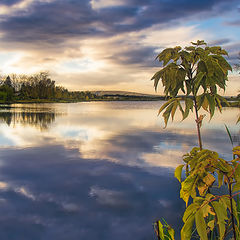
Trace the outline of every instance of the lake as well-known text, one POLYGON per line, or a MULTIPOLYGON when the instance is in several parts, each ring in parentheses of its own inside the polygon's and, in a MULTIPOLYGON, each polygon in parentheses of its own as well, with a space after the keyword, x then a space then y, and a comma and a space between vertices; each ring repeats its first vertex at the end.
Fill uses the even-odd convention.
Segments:
MULTIPOLYGON (((55 104, 17 104, 0 109, 0 239, 9 240, 75 240, 79 239, 118 240, 147 240, 154 239, 153 222, 162 218, 177 229, 181 228, 181 215, 184 210, 184 203, 179 198, 179 184, 173 176, 175 167, 182 163, 181 156, 197 144, 196 128, 194 119, 192 115, 182 123, 179 116, 164 129, 163 119, 157 116, 158 109, 164 102, 94 102, 55 104)), ((240 111, 236 108, 226 108, 221 115, 218 111, 211 121, 206 116, 202 129, 204 147, 217 151, 225 158, 231 159, 231 144, 223 124, 227 124, 233 136, 234 143, 239 145, 239 125, 235 124, 240 111)))

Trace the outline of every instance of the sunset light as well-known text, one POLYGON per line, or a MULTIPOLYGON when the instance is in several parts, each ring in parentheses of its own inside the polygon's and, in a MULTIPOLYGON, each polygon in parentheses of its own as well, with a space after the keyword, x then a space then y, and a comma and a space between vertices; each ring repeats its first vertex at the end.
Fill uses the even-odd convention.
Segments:
MULTIPOLYGON (((169 1, 143 1, 139 2, 121 0, 117 1, 107 0, 76 1, 62 0, 58 1, 54 0, 24 0, 5 1, 0 1, 0 62, 2 74, 17 73, 30 73, 42 71, 50 72, 55 81, 69 88, 79 90, 113 90, 138 91, 153 94, 153 88, 146 86, 154 71, 154 67, 160 66, 154 59, 163 48, 176 45, 184 46, 198 39, 203 39, 211 45, 220 45, 229 52, 229 59, 232 64, 236 64, 239 50, 239 13, 237 1, 226 2, 222 1, 205 3, 186 1, 180 4, 169 1), (125 87, 126 77, 126 69, 131 72, 128 76, 128 82, 132 84, 125 87), (144 70, 144 74, 137 74, 144 70)), ((238 81, 232 76, 226 94, 236 94, 239 87, 238 81)), ((162 93, 161 88, 158 93, 162 93)))

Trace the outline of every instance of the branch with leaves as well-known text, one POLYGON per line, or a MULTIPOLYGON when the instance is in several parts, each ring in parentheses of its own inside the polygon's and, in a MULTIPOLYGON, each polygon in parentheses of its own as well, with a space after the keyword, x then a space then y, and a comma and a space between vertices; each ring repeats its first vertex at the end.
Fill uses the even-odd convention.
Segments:
MULTIPOLYGON (((191 152, 183 156, 185 164, 178 166, 175 171, 175 176, 181 184, 180 197, 186 202, 186 209, 182 219, 184 223, 181 232, 181 240, 188 240, 199 236, 201 240, 217 239, 222 240, 231 238, 236 240, 240 238, 240 225, 239 221, 240 213, 240 207, 239 196, 237 199, 237 204, 234 198, 235 197, 240 195, 240 146, 233 148, 233 155, 235 158, 231 161, 227 161, 219 157, 218 153, 205 149, 201 150, 197 147, 193 148, 191 152), (226 185, 229 192, 223 195, 219 194, 213 194, 209 193, 209 189, 215 184, 215 188, 219 189, 224 185, 226 185), (183 167, 185 170, 186 177, 183 181, 182 176, 183 167), (189 205, 189 199, 191 199, 190 203, 189 205)), ((174 240, 174 230, 165 222, 157 221, 155 225, 159 239, 164 240, 174 240)))
POLYGON ((156 59, 163 63, 163 68, 159 71, 155 73, 153 77, 155 90, 157 90, 160 79, 162 83, 164 92, 169 100, 159 109, 159 114, 163 111, 163 116, 166 128, 170 115, 173 121, 177 108, 181 111, 183 120, 188 117, 190 111, 195 110, 197 128, 198 130, 199 145, 202 150, 202 143, 200 129, 202 115, 199 116, 199 110, 202 108, 210 114, 210 120, 213 116, 216 108, 222 111, 222 104, 229 106, 229 103, 223 97, 218 94, 218 89, 225 90, 228 72, 232 70, 231 66, 223 56, 229 56, 227 52, 219 46, 208 47, 206 43, 198 40, 196 43, 192 42, 192 46, 186 47, 183 49, 179 46, 172 48, 166 48, 158 55, 156 59), (181 106, 184 102, 185 107, 181 106))

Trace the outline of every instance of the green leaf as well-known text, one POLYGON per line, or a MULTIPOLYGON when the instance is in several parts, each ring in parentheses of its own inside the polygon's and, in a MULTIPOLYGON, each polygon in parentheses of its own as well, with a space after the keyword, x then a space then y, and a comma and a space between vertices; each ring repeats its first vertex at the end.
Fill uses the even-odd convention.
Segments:
POLYGON ((235 192, 240 191, 240 182, 236 182, 233 187, 233 192, 235 192))
POLYGON ((215 182, 215 178, 212 174, 208 173, 207 174, 203 179, 202 178, 203 181, 208 187, 213 186, 211 185, 215 182))
POLYGON ((184 223, 187 221, 190 216, 195 215, 196 211, 200 208, 200 205, 199 204, 194 202, 195 203, 190 204, 186 209, 185 211, 182 219, 184 223))
POLYGON ((206 61, 205 61, 207 69, 208 75, 209 77, 213 76, 215 70, 214 63, 211 57, 209 55, 206 61))
POLYGON ((177 76, 178 82, 183 82, 185 79, 186 75, 186 71, 181 67, 179 68, 178 69, 177 76))
POLYGON ((183 50, 183 51, 180 52, 180 55, 182 60, 182 64, 185 68, 185 70, 190 66, 188 65, 191 58, 190 54, 189 53, 189 52, 183 50))
POLYGON ((204 107, 202 108, 206 111, 208 111, 208 108, 209 104, 208 100, 206 96, 206 95, 205 93, 201 107, 204 107))
POLYGON ((158 220, 157 223, 158 232, 160 239, 164 239, 162 240, 166 239, 164 237, 164 232, 163 223, 162 225, 161 221, 158 220))
POLYGON ((222 240, 224 236, 226 226, 225 225, 225 220, 229 219, 228 218, 227 214, 226 207, 225 208, 221 201, 217 202, 218 201, 215 201, 211 203, 213 207, 217 217, 217 222, 219 229, 219 234, 220 240, 222 240))
POLYGON ((230 165, 225 160, 221 159, 219 159, 216 164, 217 169, 218 169, 224 173, 229 173, 227 172, 232 171, 232 169, 230 165))
POLYGON ((202 240, 208 240, 207 231, 207 226, 203 216, 202 209, 200 209, 196 212, 195 217, 196 228, 198 233, 201 239, 202 240))
POLYGON ((178 46, 174 48, 167 48, 162 51, 156 58, 157 59, 161 62, 162 60, 163 62, 163 66, 166 66, 171 59, 175 60, 176 62, 176 58, 178 54, 178 51, 181 50, 181 47, 178 47, 178 46))
POLYGON ((200 196, 204 196, 206 193, 208 189, 208 186, 207 185, 203 183, 199 183, 198 185, 198 189, 200 196))
POLYGON ((197 46, 202 45, 207 45, 204 40, 197 40, 196 44, 195 42, 191 42, 192 44, 197 46))
POLYGON ((220 99, 216 96, 215 95, 215 100, 217 104, 217 106, 220 112, 222 112, 222 105, 220 99))
POLYGON ((180 183, 181 183, 182 167, 183 169, 184 165, 179 165, 175 170, 174 176, 177 178, 180 183))
POLYGON ((154 86, 156 92, 157 88, 160 78, 161 79, 162 78, 165 71, 165 69, 163 69, 155 73, 153 77, 152 76, 151 80, 154 80, 154 86))
POLYGON ((171 115, 172 121, 173 121, 176 110, 179 104, 178 105, 178 101, 175 101, 172 108, 171 115))
POLYGON ((186 97, 185 100, 185 110, 183 115, 183 119, 182 120, 186 119, 188 117, 190 109, 192 110, 193 108, 193 100, 189 98, 186 97))
POLYGON ((191 46, 190 47, 186 47, 184 48, 188 51, 194 51, 195 49, 195 47, 191 46))
POLYGON ((173 98, 167 101, 167 102, 163 104, 159 110, 158 115, 171 103, 176 100, 174 99, 176 98, 173 98))
POLYGON ((215 47, 210 47, 209 49, 211 53, 215 54, 219 54, 217 53, 221 52, 221 47, 219 46, 213 46, 215 47))
POLYGON ((189 80, 185 81, 185 82, 187 90, 187 95, 186 93, 187 97, 191 92, 192 90, 192 86, 189 80))
POLYGON ((192 230, 194 222, 194 215, 191 215, 187 220, 184 225, 182 229, 181 230, 181 240, 190 240, 192 235, 192 230))
POLYGON ((188 201, 190 196, 194 197, 196 194, 195 185, 197 178, 197 176, 189 175, 181 184, 180 197, 186 202, 186 206, 188 205, 188 201))
POLYGON ((209 104, 210 118, 210 120, 213 116, 215 111, 215 103, 214 96, 209 95, 211 94, 206 94, 207 99, 209 104))
MULTIPOLYGON (((212 57, 216 59, 217 59, 218 62, 220 66, 221 66, 225 73, 227 73, 227 71, 232 71, 232 69, 231 65, 227 62, 225 58, 219 55, 213 55, 212 57)), ((224 51, 226 52, 225 49, 224 51)))
POLYGON ((219 200, 222 204, 226 212, 227 208, 230 209, 231 209, 231 205, 230 200, 228 195, 223 195, 219 200))
POLYGON ((183 117, 184 111, 181 105, 181 102, 180 101, 178 102, 179 106, 178 104, 179 109, 182 114, 183 117))
POLYGON ((168 232, 171 238, 171 240, 174 240, 174 238, 175 233, 174 229, 169 226, 168 228, 168 232))
POLYGON ((201 84, 203 77, 207 74, 204 72, 199 72, 199 74, 198 72, 194 81, 194 90, 195 88, 194 94, 196 94, 199 88, 199 87, 201 84))
POLYGON ((199 94, 196 98, 197 104, 197 109, 199 110, 201 107, 203 103, 204 97, 206 95, 202 94, 200 96, 199 94))
POLYGON ((165 129, 167 126, 167 125, 171 112, 173 107, 173 103, 171 103, 166 109, 164 113, 163 114, 165 125, 165 129))
POLYGON ((201 207, 203 216, 205 219, 205 217, 209 217, 209 215, 215 216, 215 213, 212 208, 208 203, 209 202, 205 200, 201 207))
POLYGON ((207 223, 207 226, 211 229, 209 230, 213 231, 215 224, 215 220, 214 219, 210 221, 207 223))
POLYGON ((238 194, 237 196, 237 201, 236 203, 237 207, 238 217, 240 220, 240 199, 238 194))
POLYGON ((175 239, 174 236, 175 233, 173 228, 164 220, 166 219, 162 219, 164 223, 163 226, 164 234, 163 232, 164 236, 164 240, 166 239, 167 240, 173 240, 175 239))
POLYGON ((218 98, 221 102, 226 104, 226 106, 230 106, 229 102, 223 97, 217 94, 216 93, 216 97, 218 97, 218 98))
POLYGON ((238 216, 237 205, 234 199, 232 199, 233 210, 233 214, 236 220, 237 224, 238 227, 239 225, 239 220, 238 216))

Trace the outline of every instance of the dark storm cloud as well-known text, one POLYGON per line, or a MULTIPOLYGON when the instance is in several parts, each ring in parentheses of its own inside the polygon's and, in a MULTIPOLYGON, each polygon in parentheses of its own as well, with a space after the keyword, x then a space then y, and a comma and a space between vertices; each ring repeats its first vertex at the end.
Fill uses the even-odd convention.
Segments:
POLYGON ((9 6, 14 5, 14 4, 22 2, 24 0, 1 0, 0 3, 0 5, 4 5, 9 6))
POLYGON ((126 1, 127 5, 96 9, 92 9, 90 1, 86 0, 82 1, 71 0, 59 0, 51 2, 34 2, 25 13, 20 15, 6 15, 4 20, 0 24, 1 31, 5 34, 4 39, 8 41, 17 41, 28 42, 41 40, 42 41, 52 41, 52 43, 65 40, 66 38, 77 37, 83 38, 97 36, 111 36, 123 32, 130 32, 143 29, 159 23, 168 23, 174 20, 192 16, 199 13, 204 13, 219 14, 229 8, 233 7, 235 1, 228 1, 226 5, 223 1, 192 1, 188 0, 176 1, 163 1, 159 0, 145 1, 135 1, 137 0, 126 1), (218 11, 214 12, 214 7, 218 7, 218 11))
POLYGON ((229 54, 229 59, 228 59, 229 61, 232 65, 239 64, 239 60, 240 48, 240 43, 237 43, 233 44, 226 45, 226 47, 225 48, 229 54))
MULTIPOLYGON (((141 1, 140 3, 136 0, 128 1, 129 6, 139 6, 138 10, 135 15, 136 21, 134 25, 128 27, 132 29, 132 30, 136 29, 137 30, 152 26, 152 25, 161 23, 165 23, 169 24, 173 20, 178 20, 202 14, 206 17, 208 17, 210 13, 212 15, 210 16, 222 14, 225 11, 229 10, 235 7, 236 2, 235 0, 229 1, 227 3, 223 0, 220 1, 216 0, 207 1, 209 0, 200 1, 184 0, 176 1, 172 0, 168 1, 155 0, 149 1, 141 1)), ((201 16, 197 17, 201 19, 201 16)), ((173 22, 176 24, 178 22, 173 22)))
POLYGON ((46 3, 35 3, 29 7, 29 13, 23 15, 17 16, 10 16, 5 19, 0 25, 0 26, 4 33, 6 33, 6 38, 11 41, 31 42, 34 41, 46 41, 53 44, 55 41, 55 44, 64 41, 67 37, 76 36, 86 36, 84 35, 90 36, 99 31, 90 25, 95 22, 95 16, 92 11, 88 1, 75 2, 73 1, 56 1, 58 2, 46 3))
POLYGON ((157 48, 151 47, 145 47, 141 46, 143 47, 135 47, 135 49, 130 47, 125 51, 121 51, 120 53, 116 54, 112 57, 112 61, 115 61, 119 63, 126 64, 141 64, 141 65, 146 67, 147 66, 153 67, 154 65, 159 66, 159 64, 156 60, 155 62, 154 60, 157 54, 154 53, 156 49, 157 48))
POLYGON ((227 44, 231 42, 231 39, 227 38, 221 38, 223 39, 214 40, 216 41, 211 41, 209 44, 210 46, 223 45, 227 44))

